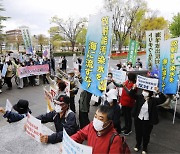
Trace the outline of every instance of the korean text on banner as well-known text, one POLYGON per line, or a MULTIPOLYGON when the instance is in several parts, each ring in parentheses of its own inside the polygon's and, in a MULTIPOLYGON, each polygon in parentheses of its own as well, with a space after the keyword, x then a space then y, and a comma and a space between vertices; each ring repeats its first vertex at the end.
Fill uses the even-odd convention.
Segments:
POLYGON ((17 69, 17 71, 19 78, 28 77, 28 76, 37 75, 45 74, 49 73, 49 65, 47 64, 43 64, 45 65, 36 65, 32 66, 20 67, 17 69))
POLYGON ((76 141, 72 140, 66 132, 64 128, 63 130, 63 134, 62 149, 62 154, 92 154, 92 147, 83 145, 75 142, 76 141))
POLYGON ((160 42, 163 41, 164 41, 164 31, 162 30, 156 30, 152 31, 146 31, 146 63, 147 61, 146 66, 149 71, 150 71, 152 76, 158 77, 159 75, 160 56, 160 42))
POLYGON ((86 44, 84 61, 82 67, 81 75, 83 79, 82 86, 83 89, 98 96, 101 96, 103 91, 106 89, 106 85, 107 81, 106 79, 108 71, 108 66, 110 51, 111 46, 112 22, 112 13, 104 13, 106 14, 101 14, 90 16, 87 35, 86 36, 86 44))
POLYGON ((137 87, 143 89, 151 91, 155 91, 155 89, 153 88, 158 87, 158 79, 153 78, 149 78, 142 76, 138 75, 137 78, 137 82, 136 83, 137 87))
POLYGON ((30 114, 28 112, 27 118, 26 129, 26 133, 34 139, 39 142, 40 142, 40 134, 42 134, 42 128, 41 121, 37 119, 30 114))
POLYGON ((32 44, 31 41, 32 43, 30 33, 28 27, 24 26, 20 27, 20 28, 24 42, 26 50, 26 54, 33 54, 32 44))
POLYGON ((127 75, 126 77, 126 72, 125 71, 117 70, 114 69, 112 72, 113 76, 113 79, 116 81, 114 82, 121 83, 125 82, 127 75))
POLYGON ((178 80, 177 71, 176 73, 175 54, 178 53, 180 50, 180 38, 175 38, 173 39, 172 39, 161 42, 161 49, 160 66, 160 83, 159 87, 160 91, 161 91, 165 94, 176 94, 177 90, 178 80))
POLYGON ((127 61, 132 63, 133 67, 134 65, 135 67, 137 54, 139 43, 138 42, 134 40, 130 40, 129 48, 128 57, 127 61))

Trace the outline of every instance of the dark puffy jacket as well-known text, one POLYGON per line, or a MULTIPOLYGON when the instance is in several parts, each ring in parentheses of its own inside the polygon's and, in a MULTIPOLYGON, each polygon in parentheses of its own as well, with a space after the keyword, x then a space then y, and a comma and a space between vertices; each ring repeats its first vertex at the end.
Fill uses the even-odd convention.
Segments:
POLYGON ((8 119, 6 120, 10 123, 15 122, 22 120, 25 116, 26 118, 27 114, 21 114, 14 112, 10 111, 6 111, 6 112, 3 117, 6 118, 8 119))
POLYGON ((76 122, 76 118, 75 113, 70 110, 68 110, 65 115, 64 117, 60 118, 60 117, 59 113, 57 113, 54 111, 48 113, 43 115, 38 116, 37 119, 41 120, 42 123, 53 122, 54 122, 56 130, 56 133, 52 133, 54 134, 48 136, 48 143, 53 143, 51 144, 57 143, 62 141, 63 135, 63 127, 66 130, 67 134, 71 136, 72 135, 77 132, 78 128, 78 126, 76 122))

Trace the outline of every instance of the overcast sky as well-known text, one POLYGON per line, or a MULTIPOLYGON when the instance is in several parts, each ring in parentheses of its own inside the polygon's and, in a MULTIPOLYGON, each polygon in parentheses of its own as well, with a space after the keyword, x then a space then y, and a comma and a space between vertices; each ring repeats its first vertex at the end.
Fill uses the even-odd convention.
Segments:
MULTIPOLYGON (((30 29, 31 34, 44 34, 48 35, 48 30, 51 25, 50 24, 50 18, 56 15, 65 19, 66 19, 71 16, 76 17, 88 17, 90 13, 91 14, 94 14, 98 12, 103 6, 103 0, 3 0, 2 3, 4 7, 7 10, 2 14, 11 17, 11 18, 3 24, 7 27, 3 29, 6 30, 10 30, 18 28, 20 26, 25 25, 29 27, 30 29)), ((180 4, 180 0, 146 0, 148 3, 148 7, 153 10, 159 10, 159 15, 164 16, 165 19, 171 20, 172 16, 176 14, 180 10, 179 8, 180 4)))

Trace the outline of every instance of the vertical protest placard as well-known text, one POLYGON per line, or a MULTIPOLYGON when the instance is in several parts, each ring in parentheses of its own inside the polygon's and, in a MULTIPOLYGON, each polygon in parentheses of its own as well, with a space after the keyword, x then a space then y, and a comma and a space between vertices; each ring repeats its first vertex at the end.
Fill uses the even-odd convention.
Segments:
POLYGON ((3 66, 3 67, 2 71, 1 76, 4 77, 6 76, 7 68, 8 68, 8 64, 6 62, 3 66))
POLYGON ((34 139, 39 142, 40 142, 40 134, 42 134, 42 129, 41 120, 39 120, 34 117, 30 114, 28 112, 27 118, 26 129, 26 133, 34 139))
POLYGON ((13 106, 12 105, 11 103, 7 98, 6 103, 5 111, 11 111, 13 106))
POLYGON ((49 92, 45 86, 44 90, 45 98, 47 105, 47 113, 48 113, 54 110, 54 107, 53 98, 50 91, 49 92))
POLYGON ((136 61, 137 54, 139 43, 138 42, 134 40, 130 40, 129 49, 127 60, 127 62, 131 62, 134 67, 136 63, 136 61))
POLYGON ((22 35, 23 40, 25 45, 26 53, 27 54, 33 54, 32 43, 30 35, 29 28, 25 26, 24 26, 20 27, 20 28, 22 35))
POLYGON ((176 71, 175 58, 176 58, 175 55, 177 53, 179 53, 180 49, 180 38, 173 38, 175 39, 171 39, 164 41, 161 42, 161 46, 160 50, 161 51, 160 62, 160 82, 159 87, 160 91, 164 93, 165 94, 176 94, 178 85, 178 76, 176 71))
POLYGON ((92 154, 92 147, 83 145, 75 142, 76 141, 72 140, 66 132, 64 128, 63 130, 63 134, 62 149, 62 154, 92 154))
POLYGON ((137 87, 143 89, 151 91, 154 91, 155 93, 155 89, 153 88, 158 87, 158 79, 153 78, 149 78, 139 75, 137 77, 137 82, 136 83, 137 87))
POLYGON ((164 30, 156 30, 152 31, 146 31, 146 66, 149 71, 150 71, 152 77, 153 76, 158 77, 159 75, 160 56, 160 42, 163 41, 164 41, 164 30))
POLYGON ((106 79, 108 71, 108 66, 110 53, 112 32, 112 13, 101 13, 101 14, 90 16, 90 17, 87 34, 86 37, 86 44, 84 61, 82 67, 81 75, 83 79, 82 86, 83 89, 98 96, 102 96, 102 91, 106 90, 107 81, 106 79))

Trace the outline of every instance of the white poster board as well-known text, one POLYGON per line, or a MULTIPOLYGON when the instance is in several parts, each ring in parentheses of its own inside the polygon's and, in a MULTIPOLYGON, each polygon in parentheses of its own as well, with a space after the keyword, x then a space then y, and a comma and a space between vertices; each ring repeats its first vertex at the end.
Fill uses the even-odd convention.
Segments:
POLYGON ((137 82, 136 83, 137 87, 143 89, 151 91, 155 91, 154 87, 158 87, 158 79, 150 78, 149 78, 142 76, 138 75, 137 78, 137 82))
POLYGON ((1 76, 4 77, 6 76, 7 68, 8 68, 8 64, 5 63, 3 66, 3 67, 2 71, 1 76))
POLYGON ((121 84, 126 81, 127 75, 126 77, 126 72, 121 70, 114 70, 116 69, 112 70, 113 78, 115 81, 116 82, 120 84, 121 82, 121 84))
POLYGON ((64 128, 63 130, 63 134, 62 149, 62 154, 92 154, 92 147, 80 144, 71 139, 67 133, 66 132, 64 128))
POLYGON ((27 118, 26 129, 26 133, 30 136, 35 140, 39 142, 40 142, 40 134, 42 134, 42 129, 41 120, 39 120, 34 117, 30 114, 28 112, 27 118))
POLYGON ((7 98, 6 103, 5 111, 11 111, 13 106, 12 105, 11 103, 7 98))

